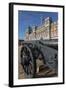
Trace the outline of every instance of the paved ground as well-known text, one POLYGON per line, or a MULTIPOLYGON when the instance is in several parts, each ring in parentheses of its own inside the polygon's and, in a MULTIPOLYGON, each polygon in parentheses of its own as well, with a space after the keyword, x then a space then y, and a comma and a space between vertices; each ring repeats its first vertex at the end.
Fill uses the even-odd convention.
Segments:
POLYGON ((25 74, 23 68, 21 64, 19 64, 19 73, 18 78, 20 79, 24 79, 25 78, 25 74))

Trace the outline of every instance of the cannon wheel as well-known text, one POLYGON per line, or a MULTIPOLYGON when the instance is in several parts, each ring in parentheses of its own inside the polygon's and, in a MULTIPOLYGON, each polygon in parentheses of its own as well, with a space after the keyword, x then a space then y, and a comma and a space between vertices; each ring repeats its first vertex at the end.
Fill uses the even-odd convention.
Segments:
POLYGON ((35 76, 35 62, 30 48, 26 45, 25 44, 23 48, 22 46, 21 53, 21 63, 24 69, 26 78, 28 77, 31 78, 35 76), (26 64, 25 60, 26 62, 27 60, 27 66, 26 64))

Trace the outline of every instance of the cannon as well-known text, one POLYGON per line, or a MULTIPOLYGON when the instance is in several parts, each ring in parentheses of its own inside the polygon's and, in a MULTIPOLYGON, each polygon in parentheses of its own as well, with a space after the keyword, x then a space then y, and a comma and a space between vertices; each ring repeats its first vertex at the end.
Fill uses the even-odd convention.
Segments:
POLYGON ((24 71, 27 77, 28 76, 31 78, 39 77, 43 77, 55 75, 58 75, 58 40, 35 40, 33 41, 22 41, 22 44, 20 45, 22 45, 20 53, 21 60, 21 64, 23 67, 24 71), (43 71, 43 73, 41 73, 42 70, 46 70, 45 72, 43 71), (55 72, 52 74, 48 74, 51 72, 55 72), (38 64, 40 65, 37 65, 38 64))

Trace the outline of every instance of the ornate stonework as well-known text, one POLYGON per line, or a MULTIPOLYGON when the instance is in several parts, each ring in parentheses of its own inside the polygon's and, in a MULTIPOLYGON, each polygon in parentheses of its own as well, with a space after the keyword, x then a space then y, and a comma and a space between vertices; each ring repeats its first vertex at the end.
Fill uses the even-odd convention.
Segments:
POLYGON ((44 39, 42 40, 51 39, 58 39, 58 25, 57 21, 52 22, 52 19, 49 17, 47 17, 42 24, 43 25, 38 26, 34 26, 30 28, 26 28, 28 29, 25 35, 25 40, 29 41, 30 40, 37 40, 44 39), (32 30, 29 30, 30 29, 32 30))

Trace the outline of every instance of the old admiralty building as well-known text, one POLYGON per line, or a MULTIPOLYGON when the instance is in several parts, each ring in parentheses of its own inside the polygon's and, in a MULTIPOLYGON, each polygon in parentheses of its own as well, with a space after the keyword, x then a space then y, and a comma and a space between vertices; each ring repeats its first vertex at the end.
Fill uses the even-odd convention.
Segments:
POLYGON ((40 39, 45 40, 54 39, 58 39, 58 22, 56 21, 52 21, 52 18, 51 17, 47 17, 47 19, 46 17, 40 26, 33 26, 31 27, 29 26, 26 31, 25 37, 25 41, 36 40, 42 40, 40 39))

